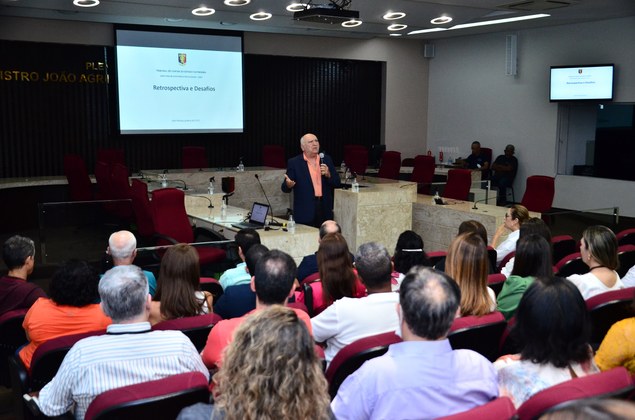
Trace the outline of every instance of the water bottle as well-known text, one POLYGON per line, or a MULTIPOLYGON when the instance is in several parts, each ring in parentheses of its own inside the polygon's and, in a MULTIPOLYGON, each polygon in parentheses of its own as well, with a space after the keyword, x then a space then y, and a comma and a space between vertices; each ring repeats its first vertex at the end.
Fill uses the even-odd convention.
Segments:
POLYGON ((294 234, 295 232, 295 222, 292 215, 289 215, 289 218, 287 224, 287 228, 290 233, 294 234))
POLYGON ((441 199, 440 195, 439 195, 438 191, 436 191, 434 196, 432 200, 432 204, 436 204, 437 202, 437 200, 441 199))
POLYGON ((225 220, 226 218, 227 209, 227 205, 223 200, 223 202, 221 206, 221 220, 225 220))
POLYGON ((346 165, 345 161, 342 161, 340 168, 342 174, 346 173, 346 165))
POLYGON ((359 184, 357 180, 357 178, 354 178, 351 185, 351 191, 355 193, 358 193, 359 191, 359 184))
POLYGON ((242 157, 241 156, 240 161, 238 167, 238 172, 244 172, 245 168, 245 167, 243 163, 242 157))
POLYGON ((209 183, 208 190, 208 194, 213 195, 214 193, 214 182, 211 178, 209 183))

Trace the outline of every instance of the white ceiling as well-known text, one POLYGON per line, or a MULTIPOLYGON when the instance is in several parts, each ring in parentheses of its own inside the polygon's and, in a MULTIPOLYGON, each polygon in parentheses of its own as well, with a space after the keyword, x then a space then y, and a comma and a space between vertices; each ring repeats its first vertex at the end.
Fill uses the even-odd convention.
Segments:
MULTIPOLYGON (((352 0, 350 8, 359 11, 363 24, 355 28, 344 28, 339 25, 317 24, 295 21, 286 8, 294 0, 252 0, 247 6, 235 7, 226 6, 222 0, 102 0, 98 7, 82 8, 74 6, 71 0, 0 0, 0 15, 8 16, 110 23, 138 24, 292 34, 360 38, 387 37, 391 32, 386 29, 390 23, 402 23, 408 25, 407 29, 400 31, 403 39, 431 39, 480 33, 516 30, 589 21, 610 19, 635 15, 635 0, 509 0, 352 0), (406 35, 411 31, 436 27, 429 20, 442 15, 452 16, 453 21, 440 27, 450 27, 454 25, 487 20, 527 15, 547 12, 551 17, 539 19, 416 35, 406 35), (198 17, 193 15, 190 10, 202 6, 212 7, 216 11, 212 16, 198 17), (270 20, 256 22, 249 19, 249 15, 261 11, 270 12, 273 16, 270 20), (388 22, 381 17, 388 11, 407 13, 406 17, 397 21, 388 22), (531 10, 511 10, 505 5, 526 2, 531 10)), ((313 4, 328 4, 330 0, 314 0, 313 4)))

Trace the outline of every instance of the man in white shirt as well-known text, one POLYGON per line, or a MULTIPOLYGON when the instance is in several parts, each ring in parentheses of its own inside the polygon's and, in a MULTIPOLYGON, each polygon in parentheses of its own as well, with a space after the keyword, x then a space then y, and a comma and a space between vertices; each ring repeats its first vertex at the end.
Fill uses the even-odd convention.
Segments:
POLYGON ((148 282, 141 269, 133 265, 116 266, 107 272, 100 281, 99 288, 102 309, 113 321, 105 335, 89 337, 77 342, 66 355, 55 377, 40 391, 37 403, 41 412, 47 416, 59 416, 73 409, 76 418, 83 418, 88 407, 96 396, 108 390, 142 382, 150 381, 185 372, 199 371, 209 378, 209 372, 191 341, 181 331, 152 331, 148 321, 151 297, 148 292, 148 282))
POLYGON ((367 289, 368 296, 361 298, 351 298, 345 297, 336 301, 321 313, 311 320, 315 342, 326 342, 325 358, 328 364, 340 349, 357 340, 369 336, 392 331, 396 331, 399 327, 399 320, 395 309, 400 297, 391 290, 391 280, 392 264, 389 253, 384 246, 374 242, 370 242, 360 246, 355 256, 355 266, 362 281, 367 289))

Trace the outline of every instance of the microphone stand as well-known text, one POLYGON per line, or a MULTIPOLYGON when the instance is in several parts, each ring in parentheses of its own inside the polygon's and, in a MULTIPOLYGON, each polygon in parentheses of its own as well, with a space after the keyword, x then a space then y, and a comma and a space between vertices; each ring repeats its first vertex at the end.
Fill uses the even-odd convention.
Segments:
POLYGON ((271 218, 270 225, 273 226, 282 226, 282 224, 281 223, 274 220, 273 211, 273 207, 272 209, 271 203, 261 182, 258 174, 254 174, 255 178, 256 178, 258 183, 269 206, 269 208, 271 212, 271 218))
POLYGON ((186 184, 185 181, 178 179, 173 179, 170 181, 174 181, 183 183, 183 191, 187 191, 188 189, 186 184))

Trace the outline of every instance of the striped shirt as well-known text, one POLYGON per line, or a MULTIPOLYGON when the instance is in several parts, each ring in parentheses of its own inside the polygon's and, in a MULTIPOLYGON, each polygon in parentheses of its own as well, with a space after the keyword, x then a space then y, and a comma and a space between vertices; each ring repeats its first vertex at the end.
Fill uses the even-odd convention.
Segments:
POLYGON ((95 397, 108 390, 142 382, 160 379, 168 376, 191 371, 201 371, 209 380, 209 373, 192 343, 181 331, 150 331, 150 324, 146 322, 131 324, 113 324, 108 326, 106 335, 85 338, 74 345, 64 359, 55 377, 40 391, 38 404, 42 412, 49 416, 56 416, 68 412, 74 405, 75 417, 83 420, 87 408, 95 397))

